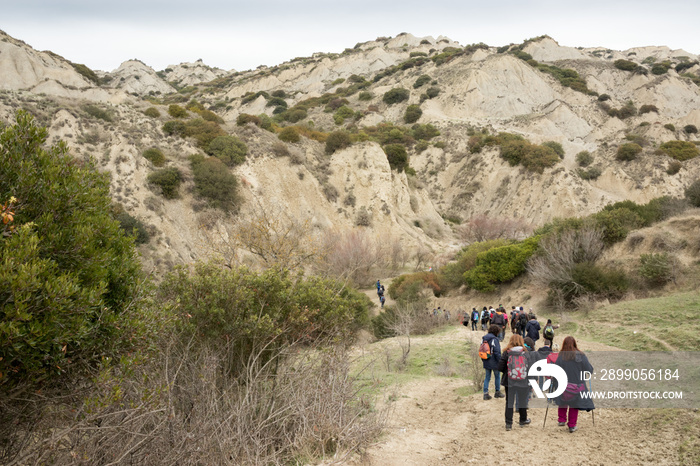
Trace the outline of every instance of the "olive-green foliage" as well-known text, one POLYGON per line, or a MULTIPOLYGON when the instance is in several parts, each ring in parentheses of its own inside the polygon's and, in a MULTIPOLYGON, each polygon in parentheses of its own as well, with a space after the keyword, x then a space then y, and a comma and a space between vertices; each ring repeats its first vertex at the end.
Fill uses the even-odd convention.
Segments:
POLYGON ((18 111, 13 124, 0 130, 0 201, 7 202, 13 195, 17 200, 13 224, 17 230, 8 236, 0 235, 0 380, 0 398, 18 386, 33 391, 63 382, 64 377, 91 366, 95 368, 102 358, 115 356, 126 347, 134 329, 128 309, 133 303, 140 278, 140 270, 132 239, 127 237, 112 217, 108 177, 96 170, 92 163, 76 163, 64 142, 47 146, 47 129, 37 127, 29 114, 18 111))
POLYGON ((674 124, 669 123, 664 125, 664 128, 669 130, 670 131, 675 132, 676 129, 674 124))
POLYGON ((616 153, 616 160, 621 161, 631 161, 636 159, 638 154, 642 152, 642 147, 635 143, 626 143, 619 146, 619 147, 616 153))
POLYGON ((476 266, 466 271, 463 276, 466 283, 470 288, 484 292, 495 291, 495 284, 508 282, 525 272, 525 266, 527 261, 537 249, 539 237, 535 236, 523 241, 490 249, 477 255, 476 266))
POLYGON ((160 169, 148 175, 147 179, 149 184, 156 186, 159 190, 164 198, 169 199, 174 199, 179 197, 178 189, 182 181, 182 173, 176 168, 170 167, 166 168, 160 169))
POLYGON ((440 92, 440 88, 434 86, 427 89, 425 95, 430 99, 431 99, 438 96, 440 92))
POLYGON ((430 289, 435 297, 439 297, 443 292, 443 287, 440 283, 440 276, 434 272, 419 272, 411 274, 405 274, 393 279, 387 290, 389 296, 401 306, 421 302, 421 292, 425 289, 430 289))
POLYGON ((413 83, 413 88, 416 89, 430 82, 433 79, 428 75, 422 75, 413 83))
POLYGON ((279 97, 273 97, 267 101, 266 106, 270 107, 271 106, 280 106, 287 109, 288 105, 287 103, 283 98, 279 97))
POLYGON ((244 126, 248 123, 252 123, 259 127, 261 126, 261 121, 259 117, 252 115, 244 113, 242 113, 237 117, 236 124, 239 126, 244 126))
POLYGON ((171 104, 168 108, 168 113, 171 117, 176 118, 183 118, 187 117, 188 114, 187 110, 179 105, 175 104, 171 104))
POLYGON ((363 91, 358 94, 358 99, 361 101, 368 101, 372 99, 373 98, 373 94, 372 93, 367 91, 363 91))
POLYGON ((92 104, 87 104, 81 108, 89 115, 94 118, 100 119, 107 122, 113 122, 113 117, 111 112, 107 110, 92 104))
POLYGON ((198 101, 195 99, 191 99, 187 104, 185 107, 188 110, 192 112, 198 113, 204 110, 204 106, 198 101))
POLYGON ((355 112, 349 107, 344 105, 339 107, 335 113, 333 117, 334 121, 337 125, 344 123, 345 119, 350 118, 355 116, 355 112))
POLYGON ((271 96, 274 97, 281 98, 285 98, 287 97, 287 93, 283 90, 277 90, 273 92, 272 91, 271 96))
POLYGON ((680 161, 676 160, 673 160, 669 162, 666 172, 669 175, 674 175, 678 173, 681 169, 683 165, 680 161))
POLYGON ((449 263, 440 269, 440 273, 443 277, 443 281, 451 288, 458 288, 465 283, 463 275, 467 271, 476 266, 476 259, 478 254, 487 250, 507 245, 508 241, 501 239, 473 243, 461 250, 457 255, 454 262, 449 263))
POLYGON ((179 134, 183 137, 192 137, 197 143, 199 148, 206 149, 213 140, 220 136, 226 136, 226 134, 217 123, 198 118, 185 121, 184 130, 182 134, 179 134))
POLYGON ((143 157, 150 161, 155 167, 160 167, 164 166, 166 159, 163 153, 160 149, 156 148, 149 148, 142 153, 143 157))
POLYGON ((610 95, 605 93, 600 95, 599 95, 597 99, 599 102, 603 102, 611 99, 610 95))
POLYGON ((351 145, 352 141, 350 135, 347 131, 336 131, 329 134, 326 140, 325 151, 328 155, 332 154, 338 150, 345 148, 351 145))
POLYGON ((278 138, 284 142, 295 143, 300 141, 300 136, 298 131, 296 127, 290 126, 291 127, 286 127, 278 134, 278 138))
POLYGON ((435 137, 440 135, 440 131, 430 124, 414 124, 411 128, 413 137, 417 140, 429 140, 435 137))
POLYGON ((561 144, 557 142, 553 141, 547 141, 540 144, 543 146, 551 148, 562 160, 565 156, 565 152, 561 144))
POLYGON ((581 179, 588 180, 594 180, 598 178, 602 173, 602 168, 599 166, 592 166, 586 169, 582 168, 577 169, 576 173, 578 174, 581 179))
MULTIPOLYGON (((557 154, 551 147, 535 145, 523 139, 514 138, 508 139, 501 143, 500 155, 513 166, 520 164, 530 171, 538 173, 543 173, 544 169, 551 167, 558 163, 560 158, 557 154)), ((501 141, 503 141, 503 137, 499 135, 501 141)))
POLYGON ((257 99, 261 96, 263 96, 266 100, 270 98, 270 96, 267 92, 263 91, 258 91, 257 93, 249 92, 244 95, 241 101, 241 103, 245 105, 246 104, 251 102, 257 99))
POLYGON ((647 113, 654 112, 658 114, 658 109, 655 105, 649 104, 645 104, 640 107, 639 111, 639 115, 647 113))
POLYGON ((184 325, 199 343, 219 345, 226 341, 230 344, 227 371, 234 377, 243 376, 250 356, 259 354, 262 359, 257 363, 264 363, 275 358, 283 348, 291 344, 325 340, 329 343, 336 341, 351 342, 357 331, 368 326, 370 301, 365 295, 335 281, 316 277, 305 278, 272 268, 258 275, 244 268, 228 269, 218 264, 197 263, 193 272, 182 266, 166 277, 159 290, 160 299, 181 317, 184 325))
POLYGON ((698 130, 696 126, 691 124, 684 126, 684 132, 688 134, 694 134, 698 133, 698 130))
POLYGON ((224 121, 220 116, 210 110, 204 109, 198 112, 197 112, 200 116, 203 119, 207 121, 218 123, 224 123, 224 121))
POLYGON ((383 96, 383 102, 389 105, 399 103, 403 101, 408 100, 410 93, 408 89, 402 88, 393 88, 385 93, 383 96))
POLYGON ((547 65, 535 62, 535 67, 539 70, 555 77, 563 86, 571 88, 574 90, 587 94, 595 94, 588 89, 585 79, 581 78, 576 70, 570 69, 565 69, 559 68, 553 65, 547 65))
POLYGON ((639 228, 644 224, 644 220, 634 211, 624 207, 620 207, 601 211, 593 215, 596 225, 602 228, 604 233, 603 241, 609 246, 625 239, 630 231, 639 228))
POLYGON ((240 200, 238 194, 238 182, 236 178, 228 169, 224 163, 217 158, 213 157, 207 157, 197 154, 190 157, 191 165, 195 187, 194 190, 197 195, 206 200, 211 207, 220 209, 226 212, 235 211, 239 208, 240 200))
POLYGON ((594 162, 594 157, 587 151, 582 151, 576 154, 576 161, 579 166, 582 167, 587 167, 594 162))
POLYGON ((178 135, 184 137, 186 129, 186 123, 180 120, 170 120, 163 124, 162 131, 167 135, 178 135))
POLYGON ((84 64, 73 63, 71 62, 72 67, 80 74, 85 77, 89 80, 96 84, 99 84, 99 79, 95 72, 84 64))
POLYGON ((650 286, 661 286, 675 279, 675 258, 667 253, 651 254, 643 254, 640 256, 639 273, 650 286))
POLYGON ((700 207, 700 179, 697 179, 690 185, 685 189, 684 193, 686 198, 691 205, 695 207, 700 207))
POLYGON ((606 108, 604 105, 603 107, 606 111, 611 117, 615 117, 621 119, 625 119, 638 114, 633 102, 629 101, 621 108, 606 108))
POLYGON ((382 147, 385 153, 388 161, 392 169, 401 172, 408 166, 408 155, 406 149, 403 145, 399 144, 389 144, 382 147))
POLYGON ((153 107, 150 107, 144 111, 144 115, 145 115, 152 118, 157 118, 161 116, 160 112, 157 108, 153 107))
POLYGON ((457 57, 464 55, 465 51, 462 49, 454 47, 445 47, 440 53, 432 57, 431 60, 438 66, 449 62, 457 57))
MULTIPOLYGON (((574 264, 571 275, 571 282, 549 285, 558 290, 565 303, 569 305, 574 304, 577 298, 587 295, 596 297, 598 299, 609 299, 613 300, 620 299, 629 288, 629 281, 624 271, 620 269, 604 267, 590 262, 583 262, 574 264)), ((550 299, 552 296, 552 291, 550 291, 550 299)))
POLYGON ((239 165, 245 162, 246 156, 248 150, 246 144, 237 137, 232 135, 227 135, 214 138, 209 144, 205 153, 216 157, 228 166, 232 166, 239 165))
POLYGON ((667 61, 663 61, 665 62, 654 64, 651 69, 652 74, 659 75, 665 74, 671 67, 671 63, 667 61))
POLYGON ((150 238, 150 235, 143 222, 137 218, 131 215, 120 206, 117 206, 112 209, 114 219, 118 221, 120 226, 126 235, 134 237, 135 244, 144 244, 148 242, 150 238))
POLYGON ((292 123, 296 123, 304 119, 308 116, 306 110, 302 109, 297 109, 293 108, 279 114, 282 119, 292 123))
POLYGON ((414 123, 422 116, 422 111, 419 105, 412 104, 408 106, 406 110, 404 115, 404 119, 405 123, 409 124, 414 123))
POLYGON ((628 71, 634 71, 637 67, 638 66, 635 62, 623 59, 619 59, 614 62, 614 66, 619 69, 621 70, 628 71))
POLYGON ((697 157, 700 153, 700 151, 694 143, 687 141, 673 140, 675 141, 667 141, 660 146, 660 150, 667 155, 679 161, 685 161, 697 157))
POLYGON ((329 112, 331 112, 349 104, 349 102, 346 98, 337 97, 328 101, 328 102, 325 107, 324 111, 329 112))

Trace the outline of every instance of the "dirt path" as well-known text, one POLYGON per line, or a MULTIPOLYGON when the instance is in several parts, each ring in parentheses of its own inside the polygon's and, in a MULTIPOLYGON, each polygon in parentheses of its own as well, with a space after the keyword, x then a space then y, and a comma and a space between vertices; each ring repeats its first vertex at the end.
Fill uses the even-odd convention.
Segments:
MULTIPOLYGON (((457 394, 456 390, 471 384, 470 379, 434 377, 409 382, 401 386, 384 436, 360 458, 356 457, 344 464, 363 465, 420 465, 507 464, 552 460, 557 464, 595 465, 679 464, 678 445, 682 439, 674 423, 658 423, 654 421, 655 410, 595 409, 595 426, 592 413, 580 412, 578 432, 570 434, 567 428, 557 426, 556 408, 549 408, 546 428, 542 428, 546 410, 542 408, 530 409, 528 414, 532 421, 531 427, 521 428, 515 423, 512 432, 505 431, 504 410, 505 401, 501 399, 483 400, 481 393, 465 397, 457 394)), ((473 332, 463 327, 457 327, 452 331, 434 336, 441 340, 451 339, 480 341, 483 332, 473 332)), ((600 343, 581 340, 578 345, 584 350, 608 350, 615 349, 600 343)))

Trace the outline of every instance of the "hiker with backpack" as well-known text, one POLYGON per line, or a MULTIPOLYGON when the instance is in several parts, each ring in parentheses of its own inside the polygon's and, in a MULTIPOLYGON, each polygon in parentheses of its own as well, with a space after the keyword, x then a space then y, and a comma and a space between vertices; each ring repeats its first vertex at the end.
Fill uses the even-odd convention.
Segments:
POLYGON ((482 342, 479 348, 479 355, 482 361, 485 372, 483 391, 483 400, 489 400, 492 398, 488 392, 491 377, 492 373, 494 377, 495 393, 495 398, 502 398, 504 397, 500 390, 501 384, 501 375, 498 368, 501 357, 501 349, 499 341, 497 337, 501 327, 492 324, 489 328, 489 332, 482 338, 482 342))
POLYGON ((488 327, 490 320, 489 311, 488 313, 487 307, 484 306, 482 311, 481 314, 481 318, 482 330, 486 330, 488 327))
POLYGON ((493 325, 497 325, 500 329, 498 336, 499 342, 502 342, 504 340, 505 336, 506 321, 504 316, 504 312, 500 312, 502 308, 500 308, 495 312, 491 322, 493 325))
POLYGON ((517 319, 518 311, 515 306, 512 306, 512 309, 510 315, 510 323, 512 335, 516 333, 517 319))
POLYGON ((383 295, 381 295, 379 299, 380 299, 381 307, 383 309, 385 302, 385 296, 383 295))
POLYGON ((526 335, 525 329, 528 322, 528 320, 527 316, 524 312, 522 307, 521 306, 517 317, 518 322, 517 323, 517 333, 521 335, 524 338, 526 335))
POLYGON ((590 396, 582 396, 582 393, 589 391, 581 377, 584 370, 593 373, 594 369, 583 352, 578 349, 575 338, 571 336, 567 336, 564 340, 561 349, 554 363, 563 369, 567 375, 568 383, 565 392, 554 400, 558 407, 558 426, 568 426, 569 432, 572 433, 578 429, 577 422, 579 410, 592 411, 595 407, 593 401, 590 396))
POLYGON ((477 323, 479 319, 479 312, 475 309, 477 308, 473 308, 471 315, 471 330, 473 331, 477 330, 477 323))
POLYGON ((536 342, 540 337, 539 331, 542 329, 534 314, 532 314, 530 319, 526 326, 525 330, 528 337, 532 338, 532 340, 536 342))
POLYGON ((509 341, 501 356, 498 366, 498 370, 503 373, 503 385, 505 389, 506 400, 505 415, 506 431, 512 430, 514 411, 514 406, 518 409, 519 417, 519 425, 524 428, 532 422, 527 416, 528 398, 530 390, 528 379, 528 372, 531 357, 525 346, 522 336, 516 334, 511 336, 509 341))
POLYGON ((552 324, 552 323, 551 319, 548 319, 543 332, 543 337, 551 342, 554 340, 554 328, 555 328, 552 324))

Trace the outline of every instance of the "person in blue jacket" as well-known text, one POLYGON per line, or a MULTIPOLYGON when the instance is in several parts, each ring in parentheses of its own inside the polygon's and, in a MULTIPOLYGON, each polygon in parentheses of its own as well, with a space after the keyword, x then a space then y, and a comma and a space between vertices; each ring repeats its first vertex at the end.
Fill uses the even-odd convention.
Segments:
POLYGON ((488 390, 492 373, 494 377, 495 391, 495 398, 502 398, 506 395, 501 394, 500 387, 501 375, 498 369, 498 365, 501 358, 501 350, 500 343, 498 339, 498 335, 501 329, 498 325, 492 324, 489 328, 488 333, 484 336, 482 340, 488 343, 491 350, 491 354, 489 358, 482 361, 485 372, 483 391, 483 399, 488 400, 492 398, 489 394, 488 390))
POLYGON ((539 323, 536 319, 536 316, 533 314, 530 319, 525 328, 526 336, 531 338, 535 343, 540 337, 539 331, 542 329, 539 323))

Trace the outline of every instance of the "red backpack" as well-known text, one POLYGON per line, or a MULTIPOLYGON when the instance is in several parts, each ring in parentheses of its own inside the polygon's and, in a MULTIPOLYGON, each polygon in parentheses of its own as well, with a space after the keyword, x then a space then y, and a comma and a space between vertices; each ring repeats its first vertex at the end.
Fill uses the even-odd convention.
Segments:
POLYGON ((523 351, 519 352, 509 352, 507 367, 508 371, 507 373, 510 380, 526 380, 527 378, 528 367, 526 353, 523 351))

